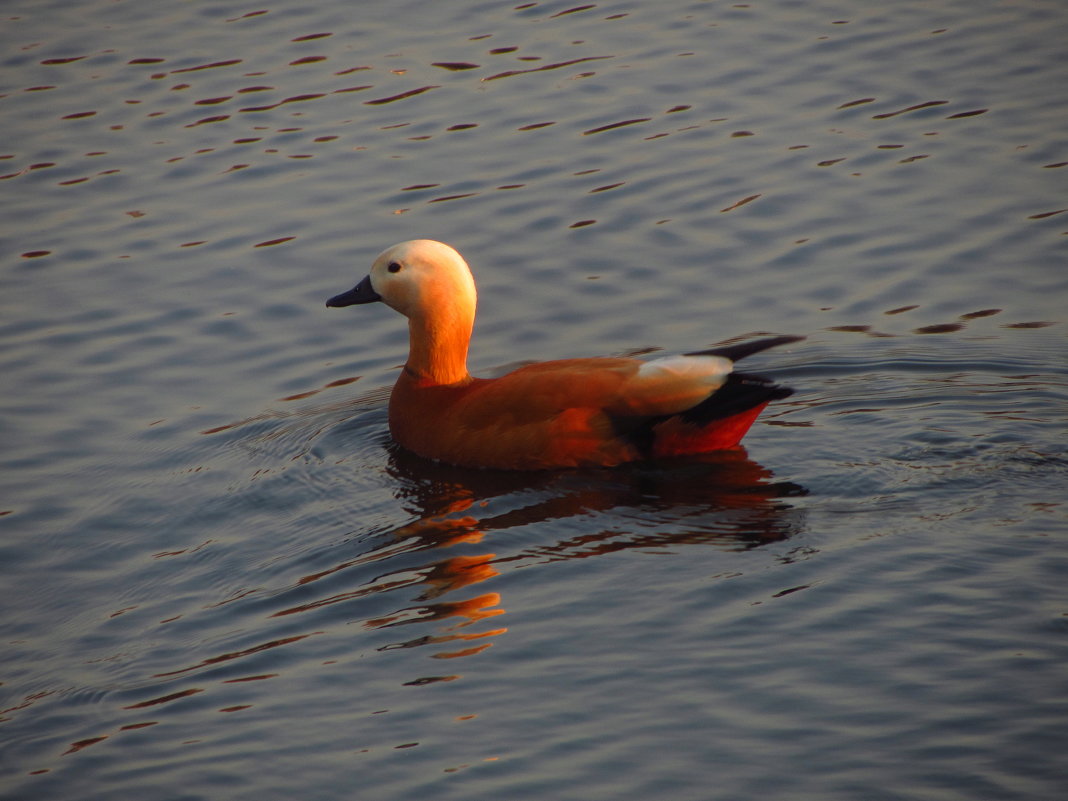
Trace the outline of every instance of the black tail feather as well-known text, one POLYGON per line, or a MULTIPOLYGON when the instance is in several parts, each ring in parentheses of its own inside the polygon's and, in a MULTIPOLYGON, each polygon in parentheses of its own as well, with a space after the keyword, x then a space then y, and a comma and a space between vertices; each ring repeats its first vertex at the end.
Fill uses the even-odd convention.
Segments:
POLYGON ((740 343, 684 354, 688 356, 720 356, 736 362, 744 358, 767 349, 804 340, 804 336, 779 336, 740 343))
POLYGON ((716 419, 729 417, 770 401, 783 399, 793 394, 792 388, 777 384, 762 376, 743 373, 731 373, 724 385, 703 401, 680 414, 680 418, 687 423, 702 425, 716 419))
MULTIPOLYGON (((777 384, 765 377, 753 374, 736 372, 728 375, 724 384, 703 401, 677 415, 684 422, 698 426, 702 426, 716 420, 739 414, 766 403, 788 397, 794 393, 793 388, 777 384)), ((641 452, 648 455, 651 451, 655 438, 654 426, 676 415, 665 415, 649 418, 621 418, 613 420, 619 434, 630 439, 641 452)), ((803 336, 778 336, 685 354, 689 356, 707 355, 725 357, 733 362, 770 348, 803 340, 803 336)))

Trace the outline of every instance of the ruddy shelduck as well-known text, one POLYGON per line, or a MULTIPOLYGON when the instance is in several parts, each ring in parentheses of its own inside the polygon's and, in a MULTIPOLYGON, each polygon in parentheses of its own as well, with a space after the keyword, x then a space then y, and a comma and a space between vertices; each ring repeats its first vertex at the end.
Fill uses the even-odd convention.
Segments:
POLYGON ((708 452, 736 446, 768 402, 789 396, 793 391, 760 376, 732 372, 734 361, 772 347, 798 341, 803 337, 781 336, 645 361, 633 358, 579 358, 529 364, 496 378, 475 378, 468 373, 467 356, 476 311, 476 285, 466 261, 451 246, 432 240, 412 240, 390 247, 375 259, 369 274, 352 289, 326 301, 329 308, 382 301, 409 319, 410 353, 390 396, 388 419, 391 435, 399 445, 424 457, 460 466, 520 470, 615 465, 626 462, 708 452))

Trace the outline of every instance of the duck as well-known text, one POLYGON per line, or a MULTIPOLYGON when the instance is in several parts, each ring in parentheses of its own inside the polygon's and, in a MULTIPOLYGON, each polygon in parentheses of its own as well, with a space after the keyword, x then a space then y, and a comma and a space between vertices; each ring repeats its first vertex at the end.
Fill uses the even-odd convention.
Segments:
POLYGON ((665 459, 735 448, 766 405, 791 395, 793 390, 761 376, 733 371, 734 362, 767 349, 800 341, 804 336, 775 336, 698 351, 643 360, 629 357, 588 357, 530 363, 493 378, 472 377, 466 364, 476 313, 477 287, 467 262, 455 248, 436 240, 416 239, 395 244, 374 258, 369 274, 349 290, 328 299, 325 306, 335 308, 381 302, 408 318, 410 350, 390 395, 388 417, 389 434, 399 446, 422 457, 461 467, 507 470, 536 470, 616 466, 624 463, 665 459))

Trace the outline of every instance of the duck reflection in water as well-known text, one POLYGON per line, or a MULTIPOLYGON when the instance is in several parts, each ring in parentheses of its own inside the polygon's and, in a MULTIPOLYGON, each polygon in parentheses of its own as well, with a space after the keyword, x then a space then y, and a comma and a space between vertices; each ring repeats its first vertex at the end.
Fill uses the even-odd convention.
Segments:
POLYGON ((436 630, 379 646, 379 650, 445 645, 431 657, 441 659, 476 655, 509 630, 499 623, 505 611, 499 591, 487 591, 454 601, 450 596, 491 581, 510 569, 636 549, 646 552, 678 553, 679 548, 706 545, 739 551, 785 541, 805 528, 805 512, 788 500, 808 494, 801 485, 775 480, 772 471, 750 459, 742 448, 702 455, 664 465, 637 465, 605 469, 526 473, 461 469, 428 461, 389 443, 386 469, 394 483, 394 492, 412 521, 376 536, 360 555, 300 579, 302 594, 322 580, 331 593, 277 612, 275 616, 320 611, 324 607, 399 591, 411 600, 390 612, 363 619, 365 629, 383 631, 430 623, 436 630), (555 538, 515 546, 516 538, 503 536, 517 530, 555 532, 555 538), (348 571, 360 586, 337 593, 337 581, 348 571), (493 552, 484 546, 496 535, 503 537, 493 552))
POLYGON ((804 512, 785 499, 807 495, 807 491, 796 483, 773 480, 773 472, 749 458, 743 447, 697 455, 667 464, 642 464, 602 469, 537 473, 515 473, 461 469, 428 461, 391 445, 387 470, 396 480, 395 495, 418 520, 396 531, 398 536, 420 538, 428 548, 480 540, 487 533, 531 525, 554 524, 581 516, 585 523, 604 513, 607 525, 603 531, 584 531, 577 536, 497 559, 498 563, 535 559, 539 561, 587 557, 621 550, 691 544, 713 544, 733 550, 743 550, 788 539, 804 527, 804 512), (477 505, 484 509, 508 506, 494 515, 474 517, 469 512, 477 505), (623 530, 620 521, 640 521, 632 530, 623 530))
POLYGON ((788 539, 804 527, 804 512, 785 500, 807 494, 803 488, 793 483, 773 481, 771 471, 748 458, 743 448, 709 454, 668 466, 525 474, 460 469, 430 462, 392 445, 387 470, 396 481, 395 494, 416 519, 395 530, 382 551, 427 552, 446 548, 479 546, 495 533, 535 526, 556 530, 570 521, 582 530, 554 541, 538 543, 507 554, 481 552, 450 556, 421 567, 425 589, 415 600, 425 602, 367 622, 367 626, 379 627, 462 618, 443 633, 387 645, 386 649, 460 641, 470 646, 433 655, 439 659, 475 654, 491 646, 492 642, 474 642, 506 633, 504 626, 476 633, 465 631, 470 625, 504 613, 499 594, 491 591, 462 602, 441 602, 440 596, 498 577, 503 569, 601 555, 629 549, 668 552, 683 546, 710 544, 732 550, 744 550, 788 539))
MULTIPOLYGON (((742 449, 707 454, 667 466, 530 474, 467 470, 435 464, 392 445, 388 469, 396 481, 395 495, 417 519, 394 531, 394 544, 424 550, 478 545, 494 534, 524 527, 557 528, 566 521, 582 519, 581 532, 505 554, 485 553, 450 556, 425 570, 427 589, 417 600, 428 600, 499 576, 501 569, 596 556, 631 549, 666 551, 681 546, 709 544, 732 550, 745 550, 785 540, 803 529, 805 512, 785 500, 806 494, 798 484, 772 481, 772 472, 749 458, 742 449), (502 507, 500 512, 484 514, 495 507, 502 507), (625 530, 620 523, 636 522, 625 530)), ((459 616, 465 618, 442 637, 424 637, 386 647, 400 647, 495 637, 508 629, 499 627, 482 633, 464 633, 460 630, 493 615, 504 614, 499 593, 489 593, 458 603, 431 603, 368 622, 372 626, 387 626, 459 616)), ((435 657, 468 656, 489 647, 488 642, 435 657)))
MULTIPOLYGON (((303 601, 274 612, 274 616, 322 612, 354 602, 376 605, 400 595, 406 600, 392 608, 357 617, 368 631, 392 631, 418 623, 434 625, 435 631, 378 646, 380 650, 449 644, 435 658, 467 656, 489 648, 494 638, 504 634, 500 575, 512 569, 632 550, 676 555, 685 547, 711 545, 723 550, 743 551, 787 540, 806 528, 805 510, 790 500, 808 494, 801 485, 776 479, 772 471, 749 458, 743 446, 662 462, 635 463, 616 467, 532 472, 500 471, 459 468, 427 460, 383 439, 385 469, 391 488, 409 521, 390 529, 371 531, 357 524, 353 529, 357 554, 303 576, 294 589, 303 601), (485 592, 470 592, 486 581, 485 592)), ((324 410, 340 424, 352 416, 352 402, 324 410)), ((322 407, 313 414, 315 430, 322 431, 322 407)), ((368 408, 380 407, 380 396, 368 408)))

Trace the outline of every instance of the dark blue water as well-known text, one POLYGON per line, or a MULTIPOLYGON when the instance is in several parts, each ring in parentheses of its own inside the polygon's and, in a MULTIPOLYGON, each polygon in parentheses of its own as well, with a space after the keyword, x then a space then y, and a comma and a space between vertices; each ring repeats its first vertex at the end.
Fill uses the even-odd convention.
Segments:
POLYGON ((224 4, 49 3, 8 2, 0 17, 0 597, 0 798, 349 799, 1055 799, 1064 794, 1068 704, 1068 367, 1065 314, 1068 285, 1068 18, 1058 2, 840 3, 285 3, 240 9, 224 4), (798 389, 763 415, 740 452, 612 470, 506 475, 427 464, 389 444, 384 404, 407 345, 404 321, 385 307, 325 310, 324 299, 354 284, 382 248, 411 236, 445 239, 469 257, 481 290, 471 367, 483 372, 530 358, 687 351, 755 333, 806 334, 805 342, 755 357, 750 366, 798 389))

